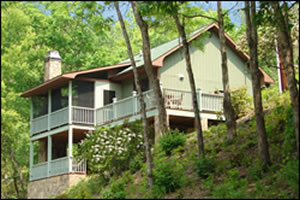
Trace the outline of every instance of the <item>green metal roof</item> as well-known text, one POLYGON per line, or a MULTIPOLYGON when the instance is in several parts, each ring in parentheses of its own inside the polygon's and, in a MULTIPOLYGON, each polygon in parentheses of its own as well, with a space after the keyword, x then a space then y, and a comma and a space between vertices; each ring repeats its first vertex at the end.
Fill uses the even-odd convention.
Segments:
MULTIPOLYGON (((179 45, 181 43, 181 39, 182 38, 178 37, 174 39, 164 43, 151 49, 151 60, 153 61, 158 58, 165 53, 179 45)), ((134 58, 136 62, 136 66, 139 67, 143 66, 144 64, 144 62, 142 54, 141 53, 136 55, 135 54, 134 58)), ((186 37, 188 37, 188 38, 200 32, 212 24, 209 24, 204 26, 194 31, 186 37)), ((130 66, 129 67, 118 73, 117 76, 125 73, 131 70, 134 67, 130 66)), ((130 62, 130 60, 129 58, 125 60, 119 63, 119 64, 123 63, 130 62)))

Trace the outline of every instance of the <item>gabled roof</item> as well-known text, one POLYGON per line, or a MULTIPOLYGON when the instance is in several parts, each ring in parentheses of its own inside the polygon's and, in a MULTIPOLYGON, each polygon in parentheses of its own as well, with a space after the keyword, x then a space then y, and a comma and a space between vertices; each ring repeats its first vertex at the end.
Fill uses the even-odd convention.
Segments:
MULTIPOLYGON (((43 93, 49 90, 49 89, 61 86, 65 84, 70 80, 75 79, 79 75, 89 74, 91 73, 102 72, 113 69, 120 69, 124 68, 123 70, 115 75, 115 77, 119 77, 132 72, 132 67, 129 59, 126 59, 118 64, 109 66, 95 68, 81 71, 73 72, 66 73, 38 85, 33 88, 23 92, 21 96, 26 97, 38 95, 43 93)), ((151 49, 151 55, 152 63, 154 67, 162 67, 164 59, 171 54, 183 46, 181 42, 179 37, 178 37, 151 49)), ((207 31, 213 31, 218 34, 219 29, 217 23, 212 23, 202 27, 189 34, 188 38, 188 42, 190 42, 199 36, 203 33, 207 31)), ((244 52, 237 49, 237 46, 233 40, 225 33, 226 43, 233 51, 245 61, 249 61, 249 56, 244 52)), ((134 57, 135 58, 137 67, 141 67, 144 66, 144 61, 142 55, 139 54, 134 57)), ((274 81, 265 71, 259 68, 263 75, 265 83, 273 83, 274 81)))
MULTIPOLYGON (((156 47, 151 49, 151 55, 152 63, 154 67, 161 67, 163 66, 163 62, 166 57, 174 52, 180 48, 184 46, 183 45, 180 40, 180 37, 178 37, 174 39, 156 47)), ((203 33, 210 30, 216 32, 218 35, 219 29, 218 25, 215 22, 208 25, 202 27, 193 32, 187 37, 189 42, 193 41, 195 39, 203 33)), ((244 52, 237 49, 237 45, 225 32, 226 44, 233 50, 241 59, 245 61, 249 61, 250 57, 244 52)), ((261 72, 264 78, 264 82, 267 83, 274 83, 274 81, 263 69, 259 67, 259 69, 261 72)), ((140 56, 139 54, 135 56, 137 63, 136 62, 137 67, 140 67, 144 65, 144 64, 141 54, 140 56)), ((118 76, 127 73, 132 70, 132 66, 131 66, 116 74, 116 76, 118 76)), ((127 59, 122 62, 128 62, 131 60, 127 59)))
POLYGON ((63 74, 40 84, 28 90, 23 92, 21 96, 26 97, 38 95, 46 92, 50 89, 61 86, 67 84, 69 80, 75 79, 77 76, 87 74, 104 71, 114 69, 131 66, 131 64, 127 62, 127 63, 118 64, 109 66, 93 68, 93 69, 84 70, 75 72, 71 72, 63 74))

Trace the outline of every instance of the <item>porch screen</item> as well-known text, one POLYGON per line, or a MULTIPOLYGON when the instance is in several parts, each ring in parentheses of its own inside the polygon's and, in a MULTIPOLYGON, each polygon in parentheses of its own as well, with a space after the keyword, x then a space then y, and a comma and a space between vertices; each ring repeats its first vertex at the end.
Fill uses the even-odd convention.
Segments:
POLYGON ((93 108, 94 106, 94 82, 80 81, 77 80, 72 82, 72 104, 73 106, 86 107, 93 108))
POLYGON ((68 106, 68 85, 66 85, 66 86, 52 90, 51 93, 51 99, 52 107, 51 111, 53 112, 57 110, 61 109, 68 106))
POLYGON ((44 115, 48 113, 48 93, 46 94, 32 97, 33 113, 33 118, 36 118, 40 116, 44 115))

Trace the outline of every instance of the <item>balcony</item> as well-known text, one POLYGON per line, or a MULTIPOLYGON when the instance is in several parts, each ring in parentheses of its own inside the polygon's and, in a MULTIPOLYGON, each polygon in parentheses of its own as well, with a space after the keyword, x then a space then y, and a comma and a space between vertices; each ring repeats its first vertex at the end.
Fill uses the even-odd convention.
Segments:
POLYGON ((60 158, 53 160, 52 160, 48 163, 49 162, 38 163, 40 164, 33 165, 30 171, 30 181, 35 180, 52 176, 54 176, 69 173, 73 173, 86 174, 86 160, 83 160, 79 162, 69 157, 62 157, 64 158, 60 158), (73 163, 70 166, 69 163, 73 163))
MULTIPOLYGON (((90 126, 101 125, 128 118, 135 115, 138 115, 140 110, 140 105, 137 94, 132 96, 98 108, 92 108, 73 106, 72 105, 69 113, 69 106, 53 112, 36 118, 31 121, 31 135, 58 127, 68 123, 75 124, 92 125, 90 126), (71 120, 69 117, 71 112, 71 120)), ((163 94, 165 101, 165 105, 166 109, 170 109, 186 111, 193 111, 192 100, 192 95, 190 91, 163 88, 163 94)), ((197 91, 197 96, 200 112, 222 112, 222 107, 223 95, 203 93, 201 91, 197 91)), ((155 99, 153 90, 150 90, 143 93, 145 104, 146 102, 146 110, 148 111, 156 108, 155 99)))

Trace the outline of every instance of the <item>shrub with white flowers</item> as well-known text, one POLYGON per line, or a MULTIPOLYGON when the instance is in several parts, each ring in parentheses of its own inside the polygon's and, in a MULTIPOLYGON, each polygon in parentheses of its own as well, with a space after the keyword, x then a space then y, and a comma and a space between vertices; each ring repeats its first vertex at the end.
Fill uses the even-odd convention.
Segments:
POLYGON ((88 161, 88 165, 89 169, 93 172, 100 173, 107 171, 111 174, 119 174, 123 171, 128 169, 130 160, 134 158, 136 155, 140 154, 144 156, 143 133, 143 128, 140 122, 135 122, 133 123, 126 123, 122 126, 117 126, 109 128, 102 127, 98 128, 93 132, 89 131, 86 135, 86 138, 82 140, 79 144, 79 159, 86 158, 88 161))

